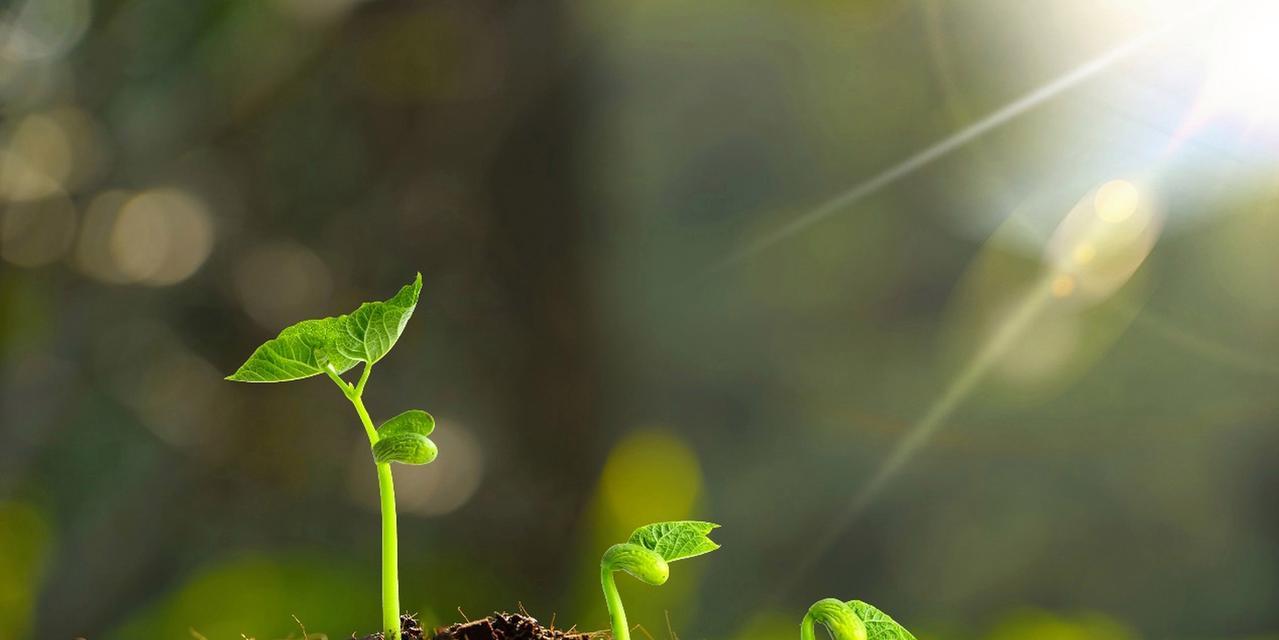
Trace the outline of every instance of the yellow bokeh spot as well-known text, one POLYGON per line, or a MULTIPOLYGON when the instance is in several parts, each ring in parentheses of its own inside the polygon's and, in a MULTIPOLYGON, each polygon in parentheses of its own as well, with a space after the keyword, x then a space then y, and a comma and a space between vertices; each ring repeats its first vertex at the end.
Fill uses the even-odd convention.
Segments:
POLYGON ((1120 623, 1104 615, 1092 613, 1088 613, 1067 617, 1034 610, 1026 610, 1012 613, 997 625, 988 636, 988 640, 1022 640, 1028 638, 1039 640, 1135 640, 1136 634, 1120 623))
POLYGON ((1086 265, 1093 261, 1097 253, 1096 248, 1090 244, 1080 244, 1074 251, 1072 257, 1076 264, 1081 265, 1086 265))
POLYGON ((1051 291, 1053 296, 1059 298, 1064 298, 1072 294, 1076 288, 1076 280, 1071 276, 1065 275, 1061 275, 1054 278, 1051 284, 1051 291))
POLYGON ((1113 180, 1102 185, 1098 190, 1094 200, 1094 204, 1098 217, 1107 222, 1117 223, 1126 219, 1136 212, 1140 198, 1140 194, 1136 186, 1125 180, 1113 180))
POLYGON ((631 434, 618 444, 610 455, 604 468, 601 487, 604 505, 611 519, 628 527, 651 522, 689 518, 701 492, 702 478, 699 462, 687 444, 670 432, 659 429, 644 429, 631 434))
POLYGON ((735 637, 737 640, 793 640, 798 625, 798 619, 793 611, 771 610, 752 615, 735 637))

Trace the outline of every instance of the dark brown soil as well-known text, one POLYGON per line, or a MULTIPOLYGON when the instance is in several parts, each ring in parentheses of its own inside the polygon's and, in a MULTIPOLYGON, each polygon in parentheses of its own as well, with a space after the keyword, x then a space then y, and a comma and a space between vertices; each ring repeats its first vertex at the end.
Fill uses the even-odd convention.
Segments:
POLYGON ((495 613, 490 617, 472 622, 456 624, 446 628, 436 630, 433 636, 434 640, 589 640, 593 634, 572 632, 543 627, 536 619, 524 614, 495 613))
MULTIPOLYGON (((608 634, 568 632, 557 629, 549 629, 541 625, 536 619, 524 614, 496 613, 487 618, 437 629, 427 636, 416 620, 409 615, 402 616, 402 640, 588 640, 606 638, 608 634)), ((384 640, 383 633, 376 633, 361 640, 384 640)), ((351 640, 356 640, 354 634, 351 640)))
MULTIPOLYGON (((401 633, 402 640, 427 640, 422 628, 414 616, 410 614, 402 614, 401 619, 401 633)), ((384 633, 379 632, 364 637, 358 640, 385 640, 384 633)), ((352 633, 351 640, 357 640, 356 636, 352 633)))

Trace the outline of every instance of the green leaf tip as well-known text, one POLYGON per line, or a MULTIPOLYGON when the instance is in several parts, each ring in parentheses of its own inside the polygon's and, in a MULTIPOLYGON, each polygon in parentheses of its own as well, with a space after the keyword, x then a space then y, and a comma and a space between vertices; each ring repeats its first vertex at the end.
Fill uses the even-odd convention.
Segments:
POLYGON ((380 302, 366 302, 350 314, 303 321, 286 328, 275 338, 258 347, 243 365, 226 380, 239 382, 263 383, 299 380, 324 373, 328 370, 340 375, 362 362, 371 365, 387 354, 395 344, 416 307, 422 286, 422 276, 418 272, 413 282, 404 286, 390 299, 380 302))
POLYGON ((872 605, 859 600, 853 600, 846 603, 865 626, 867 633, 867 640, 916 640, 915 636, 890 617, 872 605))
POLYGON ((646 525, 635 530, 627 542, 652 550, 667 562, 671 562, 705 554, 721 547, 708 537, 709 533, 721 525, 700 521, 672 521, 646 525))
POLYGON ((393 462, 418 465, 428 464, 436 458, 438 451, 437 447, 427 436, 434 431, 435 421, 431 415, 421 410, 410 410, 388 420, 377 429, 379 439, 372 447, 375 459, 378 463, 393 462))

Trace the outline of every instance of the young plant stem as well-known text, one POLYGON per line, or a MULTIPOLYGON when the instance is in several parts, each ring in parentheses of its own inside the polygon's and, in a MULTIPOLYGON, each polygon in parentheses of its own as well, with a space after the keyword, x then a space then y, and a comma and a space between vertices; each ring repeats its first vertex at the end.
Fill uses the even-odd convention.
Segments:
POLYGON ((669 576, 669 568, 667 562, 655 551, 633 543, 624 543, 611 546, 605 553, 601 561, 601 583, 610 617, 614 640, 630 640, 629 626, 613 574, 618 571, 625 571, 642 582, 656 587, 665 583, 669 576))
POLYGON ((613 640, 630 640, 629 627, 625 611, 613 575, 614 571, 612 567, 606 565, 601 567, 601 581, 612 628, 613 640))
POLYGON ((382 627, 387 630, 387 640, 400 640, 401 634, 399 610, 397 530, 397 522, 394 491, 390 463, 376 464, 379 482, 382 523, 382 586, 383 619, 382 627))
MULTIPOLYGON (((382 582, 381 586, 382 604, 382 626, 387 640, 401 640, 401 630, 399 610, 397 524, 393 479, 389 462, 378 462, 376 466, 379 484, 382 531, 382 582)), ((356 385, 352 386, 330 368, 327 372, 330 378, 337 384, 354 407, 366 432, 371 446, 378 442, 379 435, 362 400, 362 394, 371 372, 371 365, 366 364, 356 385)))

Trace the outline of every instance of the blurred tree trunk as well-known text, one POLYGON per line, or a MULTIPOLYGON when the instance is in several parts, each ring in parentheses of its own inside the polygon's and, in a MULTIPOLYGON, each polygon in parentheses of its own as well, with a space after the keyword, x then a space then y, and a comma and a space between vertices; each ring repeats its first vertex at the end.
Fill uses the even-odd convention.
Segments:
POLYGON ((512 500, 546 507, 537 529, 523 529, 535 523, 524 521, 520 528, 530 534, 523 557, 535 565, 526 567, 534 575, 561 576, 572 563, 565 561, 574 550, 566 543, 595 484, 596 465, 587 462, 597 456, 600 426, 597 337, 589 253, 593 216, 585 210, 581 190, 580 131, 587 112, 580 67, 568 59, 572 41, 566 8, 560 3, 537 3, 536 15, 524 10, 519 30, 523 54, 514 56, 519 77, 542 79, 544 89, 516 117, 508 136, 502 141, 486 183, 492 202, 491 269, 526 340, 519 357, 507 371, 508 391, 501 400, 517 453, 512 500))

